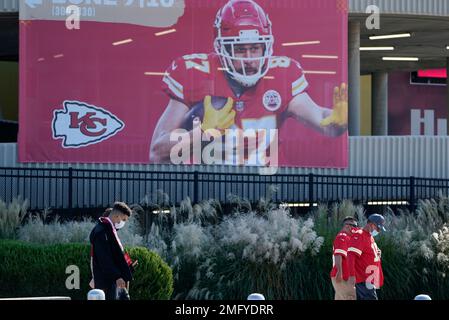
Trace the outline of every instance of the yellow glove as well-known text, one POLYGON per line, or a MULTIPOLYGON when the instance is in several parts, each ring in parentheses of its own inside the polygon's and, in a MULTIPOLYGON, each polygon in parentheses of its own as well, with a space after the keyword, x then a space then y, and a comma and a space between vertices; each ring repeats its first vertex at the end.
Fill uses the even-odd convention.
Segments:
POLYGON ((209 129, 213 129, 224 130, 230 127, 234 124, 236 113, 233 109, 233 105, 234 101, 231 97, 228 98, 225 106, 219 110, 215 109, 212 105, 211 100, 211 96, 206 96, 203 103, 204 105, 204 113, 203 122, 201 126, 202 130, 205 131, 209 129))
POLYGON ((346 83, 342 83, 340 87, 341 88, 335 87, 334 91, 333 102, 333 109, 331 114, 326 118, 320 122, 321 127, 322 126, 337 125, 343 127, 347 126, 348 122, 348 97, 346 83))

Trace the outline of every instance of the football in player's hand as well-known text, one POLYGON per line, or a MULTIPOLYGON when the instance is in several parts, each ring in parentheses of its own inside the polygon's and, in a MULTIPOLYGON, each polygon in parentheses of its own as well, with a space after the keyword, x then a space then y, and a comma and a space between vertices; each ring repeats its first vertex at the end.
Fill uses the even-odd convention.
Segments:
MULTIPOLYGON (((204 112, 204 99, 203 99, 192 106, 186 115, 183 121, 182 128, 189 131, 193 129, 193 123, 196 119, 203 122, 204 112)), ((224 107, 227 101, 227 97, 221 97, 211 96, 211 102, 214 109, 219 110, 224 107)))

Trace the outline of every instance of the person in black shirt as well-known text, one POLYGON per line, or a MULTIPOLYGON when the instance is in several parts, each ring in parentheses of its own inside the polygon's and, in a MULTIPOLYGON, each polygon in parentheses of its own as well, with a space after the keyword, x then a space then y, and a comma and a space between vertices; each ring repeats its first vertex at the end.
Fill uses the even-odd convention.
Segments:
POLYGON ((111 210, 107 210, 108 215, 100 217, 96 225, 90 234, 91 252, 91 267, 93 278, 91 284, 93 288, 105 291, 106 300, 115 300, 117 296, 117 289, 129 289, 129 282, 133 279, 132 274, 133 270, 138 261, 133 262, 125 251, 121 242, 117 234, 117 230, 121 229, 128 220, 132 213, 131 209, 124 202, 115 202, 111 210))

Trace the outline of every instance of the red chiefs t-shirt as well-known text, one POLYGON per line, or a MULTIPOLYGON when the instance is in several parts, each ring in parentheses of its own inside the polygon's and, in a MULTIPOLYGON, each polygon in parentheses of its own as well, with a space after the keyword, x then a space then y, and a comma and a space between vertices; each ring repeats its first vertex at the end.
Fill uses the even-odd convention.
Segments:
POLYGON ((336 276, 337 272, 337 268, 335 262, 335 256, 340 255, 342 258, 342 277, 345 281, 348 279, 349 275, 347 263, 347 251, 351 236, 341 231, 336 237, 333 243, 333 257, 332 255, 333 267, 330 274, 332 278, 336 276))
POLYGON ((362 229, 354 232, 349 243, 348 250, 348 258, 349 276, 356 276, 356 283, 360 283, 367 282, 373 284, 378 290, 383 284, 384 279, 381 264, 380 250, 378 248, 374 239, 369 232, 362 229))
MULTIPOLYGON (((163 80, 162 90, 172 99, 178 100, 190 108, 203 101, 206 96, 226 98, 232 97, 234 103, 233 108, 236 112, 235 123, 228 129, 235 130, 257 130, 261 129, 266 140, 265 150, 253 150, 247 155, 247 165, 258 165, 257 152, 262 153, 273 143, 274 135, 270 135, 270 131, 278 130, 285 119, 285 113, 292 99, 298 95, 307 91, 308 83, 302 68, 298 62, 288 57, 271 57, 269 61, 269 69, 266 75, 253 86, 248 88, 237 96, 231 87, 218 55, 213 54, 193 54, 184 56, 174 61, 167 70, 163 80)), ((233 139, 231 134, 228 139, 233 139)), ((225 164, 235 164, 231 162, 225 164)))
POLYGON ((238 96, 234 92, 230 86, 218 55, 213 54, 197 54, 187 55, 175 60, 167 70, 163 80, 162 90, 171 98, 180 101, 189 107, 204 100, 205 96, 209 95, 215 97, 233 98, 236 112, 236 126, 242 129, 251 128, 264 128, 268 127, 277 128, 281 120, 280 116, 287 108, 291 100, 296 96, 306 91, 308 84, 302 68, 298 62, 290 58, 274 56, 270 58, 268 73, 254 85, 238 96))

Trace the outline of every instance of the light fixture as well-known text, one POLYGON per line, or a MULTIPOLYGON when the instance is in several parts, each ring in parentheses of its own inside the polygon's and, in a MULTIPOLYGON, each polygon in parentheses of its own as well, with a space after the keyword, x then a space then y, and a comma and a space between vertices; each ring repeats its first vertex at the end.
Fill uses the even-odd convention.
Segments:
MULTIPOLYGON (((310 203, 283 203, 279 205, 281 208, 292 207, 310 207, 310 203)), ((317 203, 314 203, 311 205, 315 207, 319 205, 317 203)))
POLYGON ((360 47, 360 51, 391 51, 395 49, 393 46, 388 46, 384 47, 360 47))
POLYGON ((294 42, 286 43, 282 43, 282 46, 295 46, 308 45, 313 45, 322 43, 319 41, 307 41, 305 42, 294 42))
POLYGON ((56 59, 59 58, 61 58, 65 55, 63 54, 59 54, 52 56, 56 59))
POLYGON ((336 71, 321 71, 307 70, 309 71, 304 70, 304 74, 310 74, 327 75, 335 75, 336 73, 336 71))
POLYGON ((125 39, 127 40, 118 41, 113 43, 114 46, 120 45, 132 42, 134 40, 130 39, 125 39))
POLYGON ((160 72, 145 72, 144 74, 148 76, 163 76, 168 75, 168 73, 160 72))
POLYGON ((415 57, 383 57, 382 60, 387 61, 419 61, 419 58, 415 57))
POLYGON ((401 34, 392 34, 388 35, 370 36, 369 39, 372 40, 378 40, 389 39, 402 38, 411 37, 411 33, 403 33, 401 34))
POLYGON ((163 31, 156 33, 155 32, 155 36, 160 36, 165 35, 176 32, 176 29, 170 29, 168 30, 163 31))
POLYGON ((332 55, 309 55, 305 54, 301 56, 303 57, 301 58, 306 58, 323 59, 338 59, 338 56, 332 55))
POLYGON ((445 49, 449 50, 449 45, 445 47, 447 48, 445 49))
POLYGON ((170 213, 170 210, 153 210, 153 212, 152 210, 153 214, 166 214, 170 213))
POLYGON ((367 204, 371 206, 380 205, 408 205, 409 203, 408 201, 398 200, 390 200, 386 201, 368 201, 368 203, 367 204))

